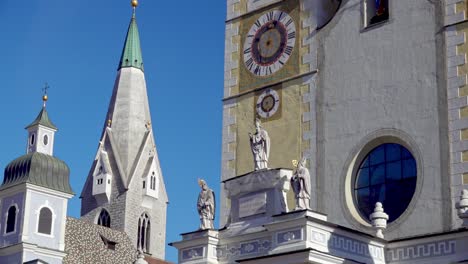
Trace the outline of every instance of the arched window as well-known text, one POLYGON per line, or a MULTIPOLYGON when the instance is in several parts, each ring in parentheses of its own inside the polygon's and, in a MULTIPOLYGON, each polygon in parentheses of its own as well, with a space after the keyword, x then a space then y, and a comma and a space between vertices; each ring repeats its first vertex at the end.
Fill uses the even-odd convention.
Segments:
POLYGON ((8 210, 6 220, 6 226, 5 233, 10 233, 15 231, 16 221, 17 207, 14 205, 12 205, 8 210))
POLYGON ((102 210, 98 218, 97 224, 105 227, 109 227, 110 229, 111 223, 111 219, 110 214, 106 211, 108 210, 103 209, 102 210))
POLYGON ((43 207, 40 211, 39 215, 38 226, 38 233, 50 235, 52 232, 52 212, 49 208, 45 207, 43 207))
POLYGON ((373 212, 376 202, 380 202, 383 204, 385 211, 389 216, 389 223, 398 218, 407 208, 411 201, 416 189, 417 169, 415 158, 406 148, 401 145, 393 143, 388 143, 378 146, 369 152, 362 162, 357 172, 354 184, 354 188, 355 200, 358 210, 362 215, 364 219, 368 219, 369 215, 373 212))
POLYGON ((143 252, 147 253, 149 252, 150 242, 150 220, 147 214, 143 213, 140 217, 138 223, 138 233, 137 248, 143 250, 143 252))

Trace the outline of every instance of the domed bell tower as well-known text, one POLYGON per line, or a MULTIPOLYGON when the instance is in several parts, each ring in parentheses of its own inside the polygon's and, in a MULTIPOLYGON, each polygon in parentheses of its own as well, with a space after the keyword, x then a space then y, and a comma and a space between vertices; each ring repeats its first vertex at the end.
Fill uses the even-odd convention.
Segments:
POLYGON ((22 263, 32 261, 43 263, 61 263, 64 257, 66 216, 68 200, 74 195, 69 182, 69 169, 65 162, 52 156, 53 152, 54 135, 57 129, 48 116, 46 109, 47 93, 47 85, 43 97, 43 106, 39 114, 33 122, 26 127, 28 134, 27 153, 9 163, 5 169, 3 182, 0 188, 0 263, 22 263))

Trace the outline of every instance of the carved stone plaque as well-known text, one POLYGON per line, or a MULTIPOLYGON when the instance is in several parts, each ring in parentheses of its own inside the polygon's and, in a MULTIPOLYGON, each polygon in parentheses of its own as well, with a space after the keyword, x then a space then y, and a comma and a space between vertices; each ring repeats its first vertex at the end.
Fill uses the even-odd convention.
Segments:
POLYGON ((266 192, 261 192, 263 193, 259 193, 239 198, 239 218, 241 218, 258 214, 267 212, 266 211, 266 192))

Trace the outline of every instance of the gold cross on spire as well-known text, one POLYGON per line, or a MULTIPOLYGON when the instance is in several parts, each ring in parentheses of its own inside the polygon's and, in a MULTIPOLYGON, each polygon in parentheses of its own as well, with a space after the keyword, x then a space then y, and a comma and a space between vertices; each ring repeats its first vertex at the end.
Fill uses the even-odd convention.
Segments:
POLYGON ((43 107, 46 107, 46 103, 48 99, 48 97, 47 93, 49 88, 50 88, 47 82, 45 82, 45 84, 43 88, 42 87, 43 93, 43 98, 42 96, 43 103, 43 107))

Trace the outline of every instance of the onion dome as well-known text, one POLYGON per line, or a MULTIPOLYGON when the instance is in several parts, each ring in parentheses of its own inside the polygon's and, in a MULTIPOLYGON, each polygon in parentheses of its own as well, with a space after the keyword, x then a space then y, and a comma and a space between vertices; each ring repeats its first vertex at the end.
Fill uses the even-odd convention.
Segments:
POLYGON ((69 180, 69 176, 70 172, 68 167, 65 162, 49 155, 37 152, 32 152, 16 159, 9 163, 5 169, 3 182, 0 188, 2 190, 23 183, 28 183, 50 189, 66 193, 73 194, 73 193, 69 180))

